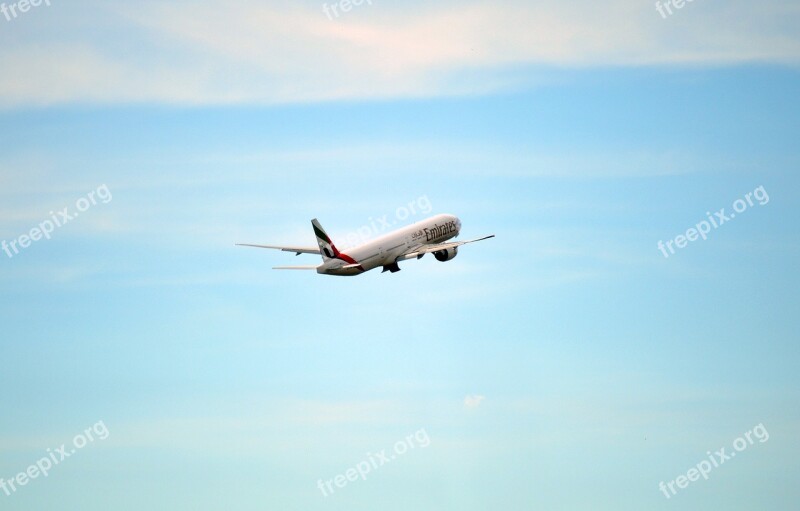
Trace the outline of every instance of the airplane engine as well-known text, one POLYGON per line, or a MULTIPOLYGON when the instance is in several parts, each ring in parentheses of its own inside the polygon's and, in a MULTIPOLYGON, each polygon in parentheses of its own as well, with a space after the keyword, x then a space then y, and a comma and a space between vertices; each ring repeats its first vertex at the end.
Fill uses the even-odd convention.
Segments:
POLYGON ((457 253, 458 247, 454 247, 442 250, 433 253, 436 259, 437 260, 443 262, 451 260, 456 257, 457 253))

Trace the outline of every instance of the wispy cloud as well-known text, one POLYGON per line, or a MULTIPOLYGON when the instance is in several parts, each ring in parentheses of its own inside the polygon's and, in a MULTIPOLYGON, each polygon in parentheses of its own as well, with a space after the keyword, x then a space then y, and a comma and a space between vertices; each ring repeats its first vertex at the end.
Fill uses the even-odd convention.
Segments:
POLYGON ((464 407, 468 409, 475 409, 479 407, 485 399, 485 396, 479 395, 469 395, 464 398, 464 407))
POLYGON ((76 102, 159 102, 185 104, 274 103, 353 99, 463 95, 505 90, 540 80, 542 68, 690 64, 716 65, 758 61, 796 65, 800 56, 800 41, 795 30, 800 13, 792 1, 695 3, 668 21, 661 18, 651 4, 617 0, 564 2, 506 2, 501 7, 488 1, 423 3, 378 3, 331 21, 321 12, 321 3, 199 1, 195 2, 140 2, 136 4, 85 4, 72 10, 93 9, 94 26, 87 27, 83 17, 58 6, 15 23, 4 36, 0 59, 0 105, 76 102), (107 33, 117 33, 117 39, 109 45, 107 33))

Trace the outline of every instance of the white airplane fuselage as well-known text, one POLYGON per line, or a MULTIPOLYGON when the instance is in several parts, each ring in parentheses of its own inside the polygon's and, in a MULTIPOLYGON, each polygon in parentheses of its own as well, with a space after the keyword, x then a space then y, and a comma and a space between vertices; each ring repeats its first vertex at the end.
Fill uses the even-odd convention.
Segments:
POLYGON ((444 242, 458 236, 461 228, 461 223, 457 216, 446 214, 440 214, 388 233, 365 243, 340 252, 336 258, 329 259, 317 268, 317 272, 322 274, 348 276, 357 275, 378 267, 386 267, 397 263, 398 258, 405 254, 407 259, 415 256, 408 257, 407 250, 420 245, 432 245, 444 242))

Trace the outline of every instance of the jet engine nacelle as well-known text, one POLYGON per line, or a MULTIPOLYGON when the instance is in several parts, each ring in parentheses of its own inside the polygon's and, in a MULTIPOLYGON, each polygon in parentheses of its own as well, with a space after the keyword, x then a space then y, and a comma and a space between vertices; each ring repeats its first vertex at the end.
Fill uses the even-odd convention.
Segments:
POLYGON ((458 247, 453 247, 446 249, 437 251, 433 253, 436 259, 437 260, 443 262, 451 260, 456 257, 458 247))

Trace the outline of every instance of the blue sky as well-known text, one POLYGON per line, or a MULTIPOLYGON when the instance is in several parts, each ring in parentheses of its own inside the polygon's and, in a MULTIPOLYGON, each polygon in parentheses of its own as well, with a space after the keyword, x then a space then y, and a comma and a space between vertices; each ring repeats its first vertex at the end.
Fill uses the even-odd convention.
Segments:
POLYGON ((1 252, 0 478, 8 480, 100 420, 110 433, 1 500, 9 510, 46 509, 467 509, 794 509, 798 471, 798 214, 798 9, 794 4, 694 1, 664 20, 648 2, 422 3, 362 5, 331 21, 316 2, 170 2, 62 4, 54 1, 0 25, 0 240, 13 241, 104 184, 111 196, 10 258, 1 252), (400 273, 341 278, 270 270, 276 264, 315 264, 316 258, 234 247, 235 242, 314 244, 309 220, 317 216, 335 241, 382 216, 401 226, 395 210, 420 199, 463 220, 462 237, 496 234, 497 238, 466 247, 447 264, 430 258, 402 263, 400 273), (667 500, 657 484, 671 481, 761 423, 770 434, 667 500), (325 497, 316 486, 422 429, 431 440, 325 497), (666 259, 657 248, 761 186, 768 196, 666 259))

